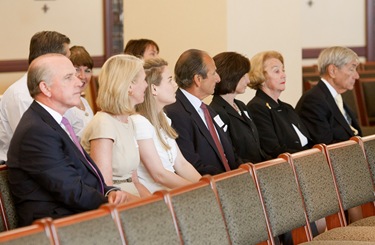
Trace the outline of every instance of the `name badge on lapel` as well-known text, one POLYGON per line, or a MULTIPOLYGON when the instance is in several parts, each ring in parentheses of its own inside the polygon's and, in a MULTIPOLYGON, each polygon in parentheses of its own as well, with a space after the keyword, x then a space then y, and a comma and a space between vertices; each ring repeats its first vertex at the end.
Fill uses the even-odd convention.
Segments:
POLYGON ((222 127, 225 132, 226 132, 227 128, 227 124, 226 126, 222 120, 219 115, 216 115, 214 118, 215 121, 221 129, 222 127))

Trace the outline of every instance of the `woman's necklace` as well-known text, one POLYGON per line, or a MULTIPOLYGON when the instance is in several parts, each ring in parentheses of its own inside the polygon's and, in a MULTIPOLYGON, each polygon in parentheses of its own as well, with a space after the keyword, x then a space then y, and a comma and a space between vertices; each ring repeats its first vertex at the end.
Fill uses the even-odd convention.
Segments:
POLYGON ((89 113, 84 109, 86 109, 84 104, 81 100, 79 107, 78 105, 77 108, 83 111, 85 116, 89 116, 89 113))
POLYGON ((237 105, 233 102, 232 105, 234 109, 238 112, 239 112, 239 109, 237 105))
POLYGON ((240 110, 236 104, 237 103, 233 102, 232 105, 235 110, 241 115, 242 115, 240 110))
POLYGON ((168 149, 167 152, 169 161, 172 166, 173 163, 173 157, 171 149, 168 149))
POLYGON ((79 106, 77 106, 80 110, 85 111, 85 107, 81 99, 79 106))
MULTIPOLYGON (((168 155, 168 159, 171 165, 173 165, 173 159, 172 148, 168 149, 166 149, 167 155, 168 155)), ((165 142, 169 145, 170 145, 168 141, 168 137, 166 133, 164 132, 163 131, 165 142)))

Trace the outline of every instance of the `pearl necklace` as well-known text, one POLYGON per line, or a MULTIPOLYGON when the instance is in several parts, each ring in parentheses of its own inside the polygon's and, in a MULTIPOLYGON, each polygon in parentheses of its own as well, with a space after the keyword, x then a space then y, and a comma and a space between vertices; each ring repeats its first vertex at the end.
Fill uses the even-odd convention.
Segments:
MULTIPOLYGON (((167 155, 168 155, 168 159, 171 165, 173 165, 173 159, 172 148, 168 149, 166 149, 167 155)), ((167 134, 163 131, 162 133, 163 133, 165 141, 168 145, 170 145, 169 143, 167 134)))

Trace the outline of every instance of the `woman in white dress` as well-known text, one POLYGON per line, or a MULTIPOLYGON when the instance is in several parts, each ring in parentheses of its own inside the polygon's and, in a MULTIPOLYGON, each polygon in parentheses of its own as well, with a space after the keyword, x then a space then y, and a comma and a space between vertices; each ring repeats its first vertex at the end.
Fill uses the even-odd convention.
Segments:
POLYGON ((201 176, 196 170, 183 156, 175 140, 177 133, 171 126, 171 121, 166 115, 163 110, 164 106, 168 105, 176 101, 175 94, 177 85, 173 79, 170 71, 167 62, 160 58, 155 58, 146 60, 144 66, 148 88, 146 89, 145 100, 142 104, 138 104, 136 107, 138 114, 131 116, 136 128, 136 136, 139 148, 141 163, 138 168, 138 175, 140 182, 152 192, 163 189, 171 189, 199 181, 201 176))
POLYGON ((140 197, 150 195, 150 192, 141 184, 136 177, 136 170, 140 162, 140 159, 132 120, 129 116, 134 112, 135 105, 143 102, 146 87, 145 74, 143 67, 143 61, 133 56, 121 54, 113 56, 106 61, 103 66, 99 78, 99 89, 98 93, 97 104, 101 111, 97 112, 92 120, 83 132, 81 143, 100 169, 107 185, 112 185, 118 187, 127 192, 140 197))
MULTIPOLYGON (((94 64, 93 59, 83 46, 74 46, 69 49, 71 53, 69 57, 73 64, 76 69, 76 75, 82 82, 81 91, 82 95, 90 83, 92 76, 92 71, 94 64)), ((85 127, 86 127, 93 117, 93 112, 88 102, 85 98, 81 96, 81 102, 79 106, 76 106, 69 110, 67 112, 65 116, 71 123, 76 135, 80 138, 85 127)))

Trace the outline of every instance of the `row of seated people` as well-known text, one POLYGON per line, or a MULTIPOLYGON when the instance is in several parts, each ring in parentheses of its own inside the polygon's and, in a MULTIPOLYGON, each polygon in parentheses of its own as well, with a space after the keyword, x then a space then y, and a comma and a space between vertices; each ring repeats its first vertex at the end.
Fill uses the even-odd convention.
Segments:
MULTIPOLYGON (((62 89, 66 96, 60 96, 61 91, 55 91, 55 87, 38 79, 38 70, 45 65, 52 69, 51 64, 72 70, 66 57, 55 55, 46 55, 31 62, 28 77, 29 88, 38 87, 29 91, 35 100, 25 113, 13 138, 8 154, 9 178, 13 193, 18 201, 18 209, 24 226, 39 217, 51 213, 55 218, 75 213, 68 202, 55 212, 62 201, 70 201, 70 191, 81 191, 75 183, 77 178, 90 184, 96 191, 83 192, 93 198, 89 203, 86 198, 74 200, 80 211, 88 210, 104 202, 122 202, 124 198, 143 197, 142 185, 152 192, 159 189, 173 189, 197 181, 205 174, 215 175, 238 167, 240 162, 236 161, 231 142, 235 143, 236 152, 241 152, 242 162, 257 162, 276 157, 281 153, 299 151, 311 147, 309 128, 305 128, 292 107, 278 99, 285 86, 285 76, 283 58, 277 51, 261 52, 253 57, 249 76, 250 62, 246 58, 233 52, 223 52, 212 59, 206 52, 198 50, 188 50, 181 55, 175 66, 175 75, 179 88, 176 93, 176 86, 165 62, 148 68, 156 60, 148 59, 143 67, 141 60, 129 55, 119 55, 109 58, 103 66, 99 79, 98 105, 102 111, 97 113, 82 134, 82 144, 90 155, 83 151, 74 134, 62 117, 67 109, 77 105, 76 100, 77 91, 62 89), (233 98, 239 93, 243 93, 249 83, 258 93, 248 105, 248 112, 243 104, 233 98), (219 74, 214 70, 225 70, 233 61, 228 63, 228 57, 238 57, 242 59, 239 72, 229 72, 228 76, 235 75, 233 79, 224 79, 224 73, 219 74), (225 118, 226 114, 252 125, 246 133, 225 118), (214 93, 212 106, 221 116, 215 118, 215 113, 201 101, 205 98, 214 93), (149 73, 157 69, 160 78, 156 84, 149 73), (144 116, 131 117, 134 107, 144 116), (138 166, 144 167, 133 179, 133 175, 138 166), (74 92, 74 103, 69 100, 70 92, 74 92), (173 125, 163 112, 164 105, 173 125), (72 172, 71 165, 84 174, 72 172), (195 68, 186 73, 185 66, 195 68), (178 131, 177 145, 174 140, 176 136, 174 130, 178 131), (237 138, 233 135, 234 131, 240 132, 237 138), (220 108, 228 108, 228 111, 220 112, 220 108), (33 198, 42 198, 36 203, 33 198), (36 211, 35 204, 42 208, 36 211), (137 120, 144 126, 138 127, 137 120), (34 154, 42 150, 43 154, 34 154), (251 136, 254 141, 247 141, 251 136), (31 181, 35 188, 30 188, 31 181), (23 145, 34 147, 18 147, 23 145), (44 136, 44 140, 37 137, 44 136)), ((338 109, 337 113, 344 123, 344 136, 335 140, 343 140, 355 134, 338 109)), ((357 55, 351 51, 349 56, 351 63, 357 64, 357 55)), ((78 84, 84 83, 70 76, 71 81, 78 84)), ((337 130, 327 129, 330 135, 337 134, 337 130)), ((349 50, 340 47, 326 50, 330 52, 339 49, 349 50)), ((65 85, 57 79, 56 87, 65 85)), ((320 136, 311 133, 311 138, 320 136)), ((79 69, 80 74, 87 71, 79 69)), ((334 68, 331 62, 328 67, 334 68)))
MULTIPOLYGON (((309 144, 309 133, 313 143, 331 143, 338 139, 334 138, 326 140, 322 140, 326 132, 317 132, 310 127, 304 128, 299 120, 294 120, 295 115, 290 115, 286 127, 280 125, 284 123, 276 120, 283 121, 282 117, 288 117, 286 114, 294 114, 291 107, 286 103, 282 103, 279 99, 280 94, 285 88, 285 73, 279 71, 284 69, 283 57, 276 52, 261 52, 253 57, 251 71, 249 62, 245 63, 238 59, 236 65, 228 66, 232 63, 227 61, 238 55, 230 52, 224 52, 214 57, 216 67, 220 70, 220 78, 217 76, 213 78, 217 84, 214 91, 207 91, 203 88, 198 92, 204 96, 201 100, 214 92, 213 102, 209 105, 221 116, 217 123, 229 136, 239 157, 244 161, 257 162, 274 157, 287 149, 288 152, 303 149, 309 144), (235 100, 235 96, 245 91, 246 85, 257 90, 257 95, 248 104, 246 109, 241 101, 235 100), (249 133, 243 134, 238 126, 230 115, 240 114, 239 118, 249 125, 254 124, 248 128, 249 133), (277 71, 267 71, 267 78, 260 76, 270 64, 269 59, 277 63, 277 71), (265 109, 269 109, 271 115, 264 119, 265 109), (246 149, 250 146, 255 150, 250 153, 246 149), (283 112, 278 116, 274 111, 283 112), (287 108, 286 112, 280 109, 283 107, 287 108), (279 82, 281 86, 273 86, 279 82), (273 117, 281 117, 273 121, 273 117), (290 140, 284 138, 294 136, 290 140), (246 75, 251 73, 251 79, 246 75), (274 143, 280 141, 280 146, 274 143), (233 70, 237 66, 241 68, 233 70), (276 77, 277 72, 281 74, 276 77)), ((10 125, 0 130, 0 140, 4 140, 3 149, 0 149, 0 160, 6 160, 6 155, 11 137, 18 122, 16 118, 20 118, 27 105, 31 103, 32 99, 28 97, 27 101, 10 101, 2 103, 1 115, 8 113, 8 117, 0 118, 5 125, 8 120, 10 125), (23 109, 14 107, 22 103, 26 104, 23 109), (19 115, 9 116, 14 111, 20 111, 19 115)), ((67 113, 68 118, 78 136, 81 136, 83 129, 93 116, 83 98, 81 104, 73 109, 73 113, 67 113)), ((165 111, 172 120, 172 125, 180 136, 186 130, 179 128, 178 116, 174 116, 170 105, 165 111)), ((85 64, 87 69, 82 68, 82 62, 76 62, 72 60, 77 69, 81 80, 83 81, 83 75, 91 70, 90 66, 85 64)), ((187 153, 182 145, 182 140, 177 139, 183 154, 195 167, 201 163, 195 163, 196 156, 186 157, 191 153, 187 153)), ((149 47, 156 54, 159 50, 155 42, 142 51, 145 55, 149 47)), ((178 84, 180 88, 177 92, 177 100, 180 101, 180 91, 186 91, 185 84, 178 84)), ((26 98, 28 93, 27 89, 23 88, 24 92, 21 97, 26 98)), ((91 79, 87 79, 82 87, 86 86, 91 79)), ((224 150, 229 159, 232 155, 224 150)), ((9 97, 18 97, 10 92, 9 97)), ((108 109, 109 114, 117 114, 108 109)), ((303 118, 303 120, 309 121, 309 118, 303 118)), ((30 53, 30 60, 34 57, 30 53)), ((313 121, 309 125, 316 125, 313 121)), ((22 81, 24 88, 26 83, 22 81)), ((86 150, 91 146, 85 146, 86 150)))
MULTIPOLYGON (((375 240, 375 208, 374 204, 375 150, 375 135, 360 138, 356 137, 344 142, 328 145, 320 144, 311 149, 292 154, 285 153, 274 159, 255 164, 247 163, 234 170, 213 176, 205 175, 199 182, 167 191, 159 191, 147 198, 125 204, 113 205, 106 204, 95 210, 58 219, 45 218, 35 221, 32 225, 0 233, 0 243, 5 244, 69 244, 279 244, 279 238, 289 232, 294 244, 359 244, 373 244, 375 240), (314 232, 311 226, 315 222, 320 223, 318 232, 314 232)), ((8 214, 4 208, 9 209, 3 198, 6 190, 2 189, 1 204, 3 213, 8 214)), ((0 173, 6 172, 6 166, 2 166, 0 173)))

